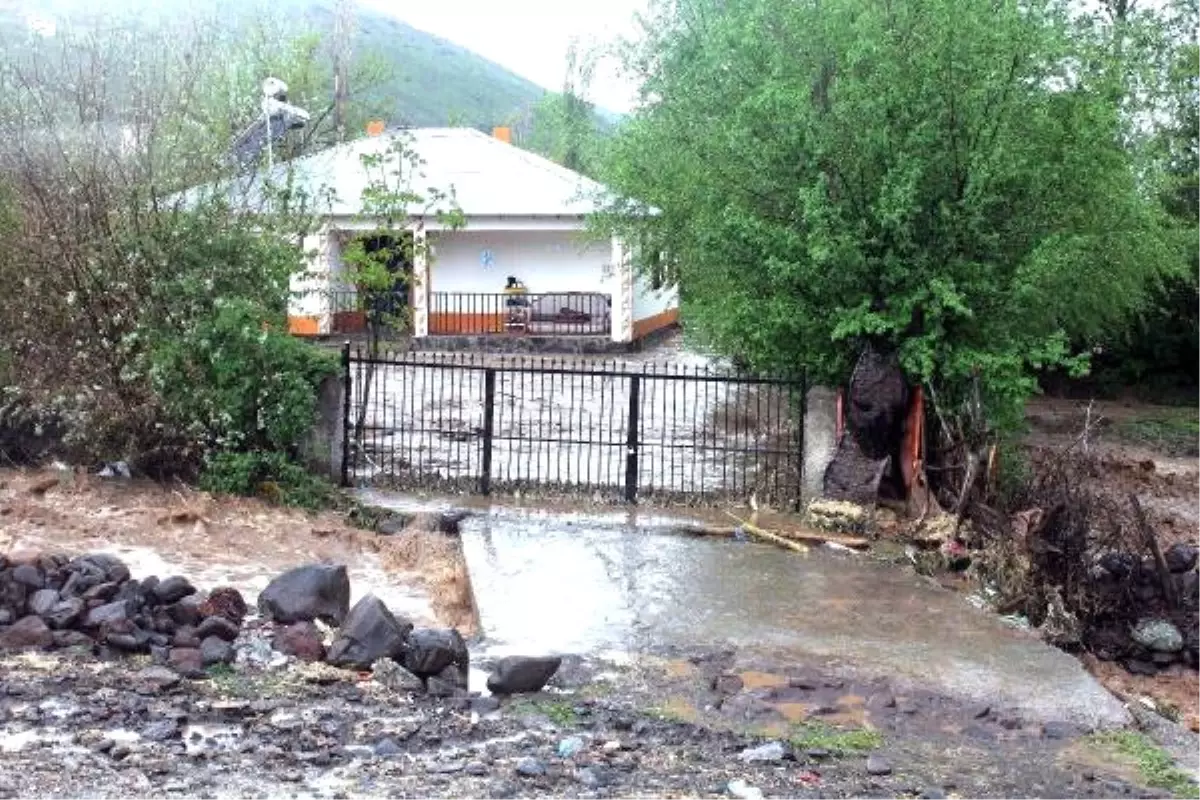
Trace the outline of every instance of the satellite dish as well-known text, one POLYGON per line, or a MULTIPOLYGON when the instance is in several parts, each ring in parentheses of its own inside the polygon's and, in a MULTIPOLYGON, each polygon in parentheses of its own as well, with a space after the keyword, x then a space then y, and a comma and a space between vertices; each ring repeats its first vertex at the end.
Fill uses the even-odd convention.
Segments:
POLYGON ((236 138, 231 148, 230 158, 241 168, 253 166, 265 147, 268 157, 268 166, 273 166, 273 143, 281 140, 288 131, 304 127, 310 120, 309 112, 287 102, 287 84, 278 78, 268 77, 262 84, 261 115, 236 138))

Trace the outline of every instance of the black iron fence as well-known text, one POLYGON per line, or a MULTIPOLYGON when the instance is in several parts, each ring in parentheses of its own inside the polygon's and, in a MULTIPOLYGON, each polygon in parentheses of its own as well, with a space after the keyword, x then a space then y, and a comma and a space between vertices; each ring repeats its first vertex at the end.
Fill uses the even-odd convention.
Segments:
POLYGON ((535 334, 550 335, 609 335, 611 331, 611 298, 606 294, 575 292, 541 293, 481 293, 433 292, 430 297, 429 316, 429 334, 435 335, 535 334))
MULTIPOLYGON (((329 334, 354 334, 366 332, 369 322, 384 327, 396 325, 409 313, 407 291, 401 288, 390 290, 371 290, 359 289, 322 290, 319 295, 328 299, 329 334)), ((309 297, 312 293, 304 293, 299 298, 309 297)))
POLYGON ((799 504, 803 479, 805 381, 803 376, 751 376, 716 367, 411 352, 374 358, 347 346, 343 354, 347 390, 343 482, 402 488, 426 488, 483 493, 502 492, 583 494, 595 498, 695 503, 744 501, 752 495, 775 507, 799 504))

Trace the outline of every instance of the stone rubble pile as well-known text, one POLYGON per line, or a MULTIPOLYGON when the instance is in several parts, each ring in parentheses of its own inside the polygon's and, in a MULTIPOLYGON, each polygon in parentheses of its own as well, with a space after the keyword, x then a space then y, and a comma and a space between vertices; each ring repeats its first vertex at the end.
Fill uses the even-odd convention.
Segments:
MULTIPOLYGON (((399 691, 422 691, 441 696, 467 695, 470 657, 466 642, 454 628, 416 628, 410 620, 394 615, 380 599, 369 593, 351 607, 350 581, 344 565, 312 564, 291 569, 274 578, 258 597, 256 617, 238 590, 224 586, 202 594, 184 576, 133 578, 126 564, 112 555, 96 554, 79 557, 33 554, 10 559, 0 556, 0 652, 76 648, 105 658, 121 654, 150 654, 155 662, 187 678, 202 678, 216 665, 250 662, 259 665, 296 660, 373 673, 377 682, 399 691), (334 629, 330 641, 317 622, 334 629)), ((500 694, 540 691, 558 669, 561 658, 513 656, 500 660, 487 683, 489 691, 500 694)))

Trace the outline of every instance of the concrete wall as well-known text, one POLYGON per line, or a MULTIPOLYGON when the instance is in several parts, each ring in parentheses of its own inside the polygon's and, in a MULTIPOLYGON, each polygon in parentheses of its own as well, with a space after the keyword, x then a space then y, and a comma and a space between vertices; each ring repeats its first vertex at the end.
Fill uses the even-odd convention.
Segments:
POLYGON ((307 440, 302 444, 301 451, 305 462, 309 469, 315 473, 327 477, 335 483, 340 483, 344 416, 344 388, 340 368, 338 373, 324 379, 318 391, 318 414, 307 440))
POLYGON ((804 494, 806 499, 820 497, 822 493, 824 474, 836 451, 836 390, 825 387, 814 387, 808 391, 804 444, 804 494))
POLYGON ((502 292, 508 275, 518 277, 531 293, 568 292, 593 292, 613 294, 615 284, 611 261, 611 246, 609 242, 589 243, 581 241, 578 233, 569 231, 473 231, 468 227, 464 230, 431 234, 433 260, 430 269, 430 292, 502 292), (491 266, 483 265, 483 253, 491 253, 491 266))

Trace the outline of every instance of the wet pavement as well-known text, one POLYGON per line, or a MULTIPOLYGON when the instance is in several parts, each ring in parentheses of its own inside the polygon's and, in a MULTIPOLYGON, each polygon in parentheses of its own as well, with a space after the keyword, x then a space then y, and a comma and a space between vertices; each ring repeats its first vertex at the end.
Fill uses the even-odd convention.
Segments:
MULTIPOLYGON (((805 556, 752 541, 679 535, 680 519, 643 512, 587 513, 543 513, 507 508, 494 508, 463 520, 461 537, 489 653, 593 653, 605 651, 652 653, 677 648, 734 648, 741 658, 788 665, 816 660, 862 677, 886 676, 898 685, 933 691, 965 701, 1013 707, 1031 719, 1067 721, 1087 726, 1122 725, 1129 720, 1121 704, 1086 673, 1077 660, 905 568, 873 562, 868 557, 814 548, 805 556)), ((405 510, 426 510, 439 504, 368 493, 364 500, 405 510)))

